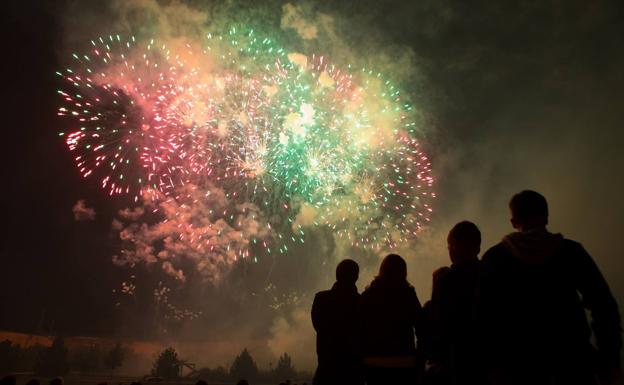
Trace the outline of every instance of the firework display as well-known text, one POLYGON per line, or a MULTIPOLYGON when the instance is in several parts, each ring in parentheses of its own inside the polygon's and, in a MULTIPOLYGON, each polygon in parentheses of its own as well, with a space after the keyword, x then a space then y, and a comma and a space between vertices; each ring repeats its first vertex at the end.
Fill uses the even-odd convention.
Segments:
POLYGON ((179 104, 192 90, 193 76, 179 56, 174 56, 166 46, 157 44, 153 40, 145 44, 140 44, 133 38, 126 40, 117 35, 91 41, 92 50, 84 55, 73 54, 74 66, 56 74, 65 78, 65 87, 58 91, 65 103, 58 111, 58 115, 72 117, 72 124, 66 132, 61 132, 69 149, 76 153, 75 159, 77 166, 84 177, 94 175, 110 194, 132 194, 137 200, 147 190, 152 189, 164 192, 174 188, 182 176, 176 139, 185 120, 184 109, 171 107, 179 104))
POLYGON ((64 81, 59 93, 64 101, 57 113, 68 119, 67 127, 61 133, 84 178, 95 178, 110 195, 129 194, 137 201, 150 200, 155 208, 178 207, 169 219, 187 216, 166 236, 190 238, 199 244, 176 250, 209 265, 249 257, 253 248, 287 253, 289 242, 304 242, 306 226, 326 226, 358 248, 392 248, 416 235, 429 219, 434 196, 430 162, 419 146, 415 124, 410 119, 410 106, 401 99, 398 89, 373 71, 339 67, 324 56, 289 53, 274 42, 249 31, 243 32, 232 29, 224 35, 207 35, 201 47, 182 43, 169 47, 158 43, 115 35, 92 40, 89 52, 74 55, 70 66, 57 73, 64 81), (203 218, 194 217, 189 208, 201 201, 203 218), (225 246, 214 238, 225 231, 230 243, 225 246), (222 195, 216 204, 215 191, 222 195))

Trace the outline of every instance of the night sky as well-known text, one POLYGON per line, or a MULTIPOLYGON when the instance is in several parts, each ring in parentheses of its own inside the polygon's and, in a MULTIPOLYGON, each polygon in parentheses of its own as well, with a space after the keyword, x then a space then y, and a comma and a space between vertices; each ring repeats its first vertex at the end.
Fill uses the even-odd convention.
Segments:
MULTIPOLYGON (((312 20, 319 14, 330 15, 341 41, 357 59, 370 65, 393 62, 405 91, 422 112, 427 129, 425 144, 432 160, 438 196, 430 230, 419 245, 407 249, 410 277, 422 300, 429 297, 431 271, 447 262, 445 251, 446 232, 457 221, 467 219, 478 223, 484 235, 483 251, 511 230, 505 205, 512 194, 527 187, 542 192, 550 201, 552 230, 583 243, 600 267, 621 307, 624 302, 624 266, 620 241, 624 232, 623 170, 624 116, 624 12, 620 1, 535 1, 511 2, 419 1, 324 1, 299 3, 312 20)), ((58 132, 63 123, 56 115, 58 78, 54 75, 72 46, 122 24, 117 2, 61 1, 10 1, 0 4, 3 28, 2 87, 2 210, 5 222, 1 246, 0 329, 27 332, 60 332, 71 335, 132 335, 139 329, 125 326, 127 314, 114 306, 116 300, 110 292, 129 274, 110 261, 121 245, 110 225, 118 210, 130 203, 111 199, 92 181, 82 180, 58 132), (95 221, 75 221, 71 208, 82 198, 97 212, 95 221)), ((279 30, 282 2, 252 2, 238 1, 226 2, 188 1, 189 7, 236 20, 279 30)), ((316 264, 313 255, 318 250, 308 250, 305 265, 295 272, 283 267, 282 275, 297 274, 300 291, 311 293, 331 283, 333 265, 341 256, 318 256, 328 264, 308 278, 302 271, 316 264)), ((168 1, 136 1, 137 8, 165 6, 168 1)), ((323 234, 313 235, 310 242, 324 242, 323 234)), ((370 277, 377 263, 367 259, 370 277)), ((236 318, 236 306, 223 313, 236 318)))

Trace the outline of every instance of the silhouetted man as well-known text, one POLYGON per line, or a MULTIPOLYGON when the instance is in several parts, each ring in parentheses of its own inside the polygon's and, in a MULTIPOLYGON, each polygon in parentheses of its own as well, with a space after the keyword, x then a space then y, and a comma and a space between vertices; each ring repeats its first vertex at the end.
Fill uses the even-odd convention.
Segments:
POLYGON ((312 308, 312 321, 317 334, 317 344, 318 366, 314 378, 313 384, 317 385, 338 384, 361 384, 362 380, 358 342, 358 335, 357 320, 359 295, 355 284, 359 274, 359 268, 356 262, 348 258, 339 263, 336 269, 336 281, 331 290, 323 291, 316 294, 312 308))
POLYGON ((483 324, 486 350, 485 358, 491 380, 498 384, 595 384, 595 372, 599 372, 604 383, 615 383, 621 375, 619 356, 622 343, 620 321, 617 305, 605 280, 591 257, 580 244, 549 232, 546 228, 548 221, 548 206, 545 198, 535 191, 522 191, 512 198, 510 204, 512 226, 519 231, 505 236, 501 242, 486 252, 482 259, 480 316, 483 324), (591 328, 587 321, 585 310, 591 312, 591 328), (592 330, 595 338, 595 348, 590 342, 592 330))
POLYGON ((481 234, 474 222, 462 221, 454 226, 449 232, 447 240, 451 266, 438 269, 434 274, 434 283, 430 305, 431 319, 429 352, 432 370, 440 383, 455 384, 483 384, 485 379, 482 374, 476 353, 480 343, 477 338, 476 309, 480 264, 478 257, 481 243, 481 234))

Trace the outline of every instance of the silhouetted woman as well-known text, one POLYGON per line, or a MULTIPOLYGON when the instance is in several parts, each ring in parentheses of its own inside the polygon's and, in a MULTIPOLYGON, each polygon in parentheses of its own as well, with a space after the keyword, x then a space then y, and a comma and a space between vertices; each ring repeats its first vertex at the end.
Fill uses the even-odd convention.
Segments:
POLYGON ((380 267, 379 274, 361 295, 361 317, 363 334, 362 338, 366 381, 368 385, 387 384, 399 385, 404 384, 412 385, 418 383, 420 375, 420 362, 416 353, 415 335, 419 330, 419 321, 421 317, 422 309, 414 288, 407 280, 407 269, 405 260, 397 254, 390 254, 384 258, 380 267))

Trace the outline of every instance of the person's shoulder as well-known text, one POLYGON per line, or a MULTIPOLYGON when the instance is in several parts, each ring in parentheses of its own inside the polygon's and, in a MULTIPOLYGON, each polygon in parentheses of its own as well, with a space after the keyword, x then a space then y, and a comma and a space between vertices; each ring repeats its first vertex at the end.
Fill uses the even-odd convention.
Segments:
POLYGON ((592 259, 592 258, 580 242, 579 242, 565 238, 563 238, 561 242, 561 254, 568 262, 581 264, 585 264, 587 261, 592 259))
POLYGON ((561 241, 562 247, 567 250, 574 250, 572 251, 584 250, 584 249, 581 243, 567 238, 562 238, 561 241))
POLYGON ((509 252, 502 242, 501 242, 491 247, 485 252, 481 258, 480 263, 485 264, 495 263, 501 258, 503 258, 509 254, 509 252))
POLYGON ((451 273, 452 269, 448 266, 444 266, 435 270, 432 275, 434 280, 442 278, 451 273))
POLYGON ((364 302, 373 300, 379 296, 379 287, 374 281, 367 285, 360 295, 360 300, 364 302))
POLYGON ((317 301, 321 301, 329 297, 331 297, 332 293, 332 291, 330 290, 324 290, 316 293, 315 296, 314 300, 317 301))
POLYGON ((360 297, 364 298, 370 296, 373 290, 374 290, 371 286, 370 284, 366 286, 362 292, 361 291, 360 297))

